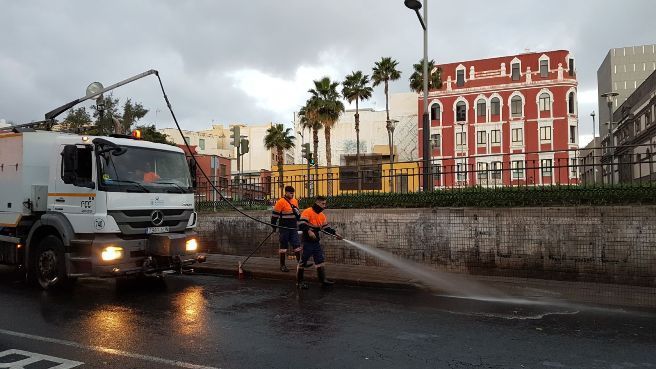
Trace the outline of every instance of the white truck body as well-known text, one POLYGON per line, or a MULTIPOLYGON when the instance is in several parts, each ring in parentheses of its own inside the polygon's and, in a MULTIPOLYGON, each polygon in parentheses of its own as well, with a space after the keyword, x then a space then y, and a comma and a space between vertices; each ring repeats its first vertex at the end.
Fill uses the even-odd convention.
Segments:
MULTIPOLYGON (((43 257, 43 237, 54 236, 62 242, 66 278, 90 276, 107 277, 138 273, 151 273, 180 268, 204 260, 199 256, 194 230, 197 219, 194 209, 194 196, 184 153, 179 147, 125 138, 83 136, 49 131, 36 131, 20 133, 0 133, 0 264, 17 264, 25 267, 28 275, 38 276, 43 257), (107 246, 119 251, 120 257, 106 256, 107 246)), ((54 245, 50 256, 62 247, 54 245)))

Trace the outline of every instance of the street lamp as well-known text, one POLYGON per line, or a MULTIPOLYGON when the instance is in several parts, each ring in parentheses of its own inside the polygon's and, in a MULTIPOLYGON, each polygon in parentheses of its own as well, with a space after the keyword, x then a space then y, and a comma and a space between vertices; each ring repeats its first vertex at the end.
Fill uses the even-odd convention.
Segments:
MULTIPOLYGON (((591 118, 592 116, 593 130, 592 151, 592 165, 593 169, 595 169, 596 161, 596 150, 597 152, 596 145, 596 128, 595 117, 596 115, 594 109, 590 114, 591 118)), ((596 174, 594 170, 593 173, 593 181, 596 185, 596 174)))
POLYGON ((394 145, 394 133, 396 124, 400 121, 391 119, 387 121, 386 127, 388 131, 389 152, 390 158, 390 174, 389 172, 390 178, 389 182, 390 184, 390 192, 394 192, 394 158, 395 154, 394 145))
POLYGON ((428 14, 427 7, 427 0, 423 1, 424 14, 423 19, 419 12, 422 7, 422 3, 417 0, 404 0, 404 3, 407 8, 414 10, 420 22, 423 29, 424 52, 423 63, 423 106, 422 129, 423 164, 424 170, 423 185, 424 191, 429 191, 432 187, 432 181, 429 168, 430 168, 431 149, 430 148, 430 125, 428 111, 428 55, 427 57, 428 39, 427 27, 428 23, 427 18, 428 14))

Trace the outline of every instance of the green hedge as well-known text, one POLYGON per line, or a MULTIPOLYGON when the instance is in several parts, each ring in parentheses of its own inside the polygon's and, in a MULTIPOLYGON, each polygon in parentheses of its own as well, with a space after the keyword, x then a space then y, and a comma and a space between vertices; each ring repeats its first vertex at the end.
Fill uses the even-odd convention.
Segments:
MULTIPOLYGON (((555 206, 598 205, 613 205, 656 204, 656 187, 650 186, 620 186, 594 187, 562 186, 547 186, 545 187, 526 187, 470 188, 441 190, 425 193, 371 193, 333 196, 328 199, 329 208, 415 208, 438 207, 532 207, 555 206)), ((305 207, 312 205, 312 199, 302 199, 300 206, 305 207)))

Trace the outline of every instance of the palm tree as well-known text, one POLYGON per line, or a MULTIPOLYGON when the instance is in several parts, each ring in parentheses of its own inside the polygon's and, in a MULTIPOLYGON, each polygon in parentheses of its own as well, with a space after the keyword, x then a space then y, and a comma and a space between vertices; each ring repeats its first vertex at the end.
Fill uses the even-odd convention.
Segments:
POLYGON ((271 150, 275 149, 277 152, 277 163, 279 178, 279 187, 283 189, 283 177, 284 155, 284 151, 293 148, 295 145, 293 141, 295 137, 291 135, 292 128, 284 128, 284 124, 272 124, 270 128, 266 132, 264 143, 266 149, 271 150))
POLYGON ((373 70, 372 79, 374 88, 384 82, 384 89, 386 101, 386 126, 388 133, 388 139, 390 159, 390 190, 393 190, 393 160, 394 162, 392 136, 393 128, 389 115, 389 81, 399 80, 401 72, 396 69, 398 62, 388 57, 382 57, 380 61, 376 62, 373 70))
MULTIPOLYGON (((413 65, 414 71, 409 80, 410 82, 410 88, 418 94, 423 92, 423 58, 418 63, 413 65)), ((430 77, 428 81, 428 90, 440 89, 442 86, 442 82, 441 78, 442 68, 438 67, 436 68, 434 59, 427 62, 430 77)))
POLYGON ((312 96, 312 99, 316 99, 319 105, 318 114, 318 118, 323 126, 326 145, 326 160, 328 168, 332 166, 331 135, 331 129, 335 124, 339 118, 340 114, 345 110, 344 105, 340 100, 340 95, 337 90, 339 83, 331 81, 329 77, 324 77, 320 80, 314 80, 315 88, 308 91, 312 96))
POLYGON ((343 85, 342 94, 349 103, 355 101, 356 107, 356 111, 354 116, 355 120, 356 140, 356 161, 358 180, 358 191, 361 191, 362 187, 360 161, 360 151, 359 128, 359 101, 367 100, 372 97, 373 88, 369 86, 369 78, 367 75, 363 75, 362 71, 358 71, 346 76, 343 85))
POLYGON ((319 168, 318 167, 318 158, 315 156, 318 154, 319 140, 318 132, 323 127, 318 117, 319 103, 317 99, 311 98, 306 101, 305 107, 304 105, 299 111, 299 114, 301 126, 305 129, 311 130, 313 135, 313 150, 315 157, 315 169, 319 168))

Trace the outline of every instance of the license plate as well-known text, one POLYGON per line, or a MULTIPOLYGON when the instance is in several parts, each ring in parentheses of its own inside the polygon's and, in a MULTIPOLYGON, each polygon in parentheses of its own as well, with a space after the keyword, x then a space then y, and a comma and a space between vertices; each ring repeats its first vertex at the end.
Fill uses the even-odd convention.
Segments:
POLYGON ((169 232, 169 227, 167 226, 163 227, 148 227, 146 231, 147 234, 166 233, 169 232))

